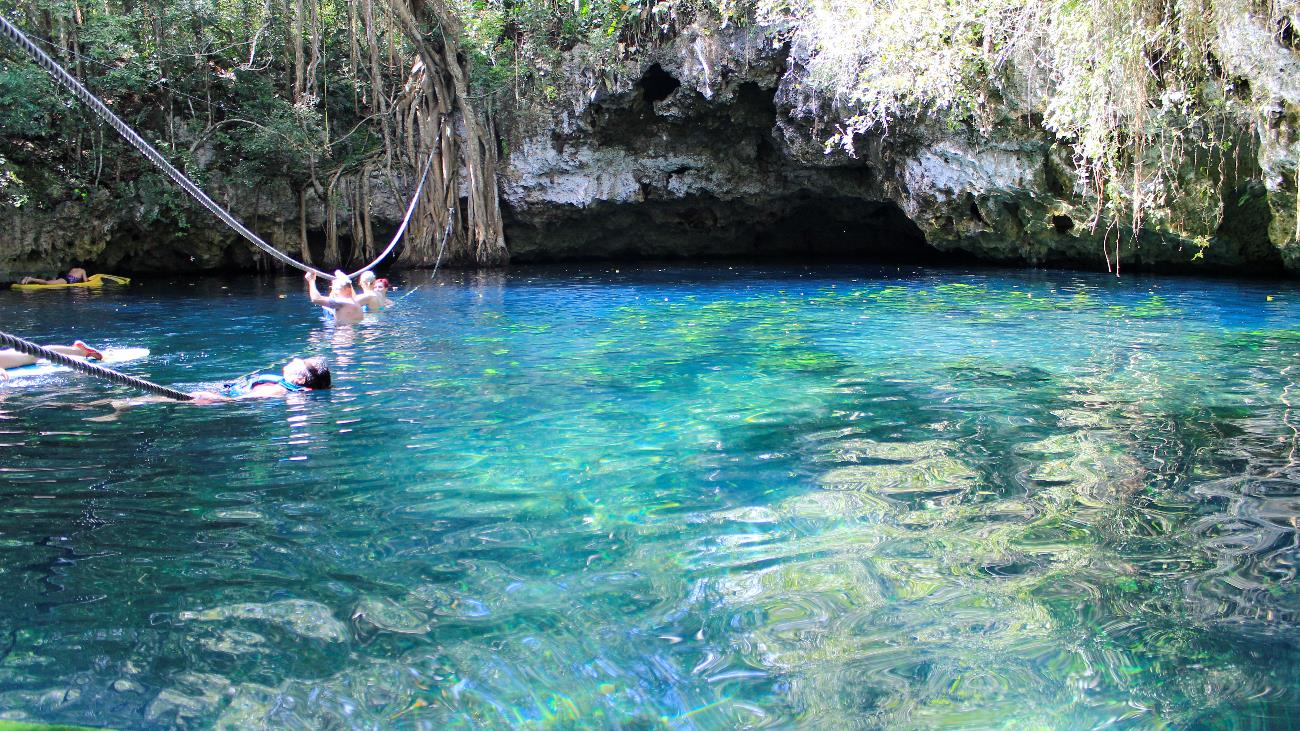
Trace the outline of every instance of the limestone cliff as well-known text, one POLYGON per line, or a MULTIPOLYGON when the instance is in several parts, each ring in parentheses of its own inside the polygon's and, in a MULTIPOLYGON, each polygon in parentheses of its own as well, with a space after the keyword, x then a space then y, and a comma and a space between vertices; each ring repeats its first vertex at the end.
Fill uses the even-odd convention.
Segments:
POLYGON ((762 27, 691 28, 639 59, 639 75, 594 74, 574 64, 566 75, 587 82, 550 118, 516 135, 503 185, 509 246, 515 261, 569 258, 848 254, 865 258, 958 256, 1011 264, 1064 264, 1097 268, 1134 265, 1159 269, 1242 270, 1261 273, 1300 269, 1295 224, 1298 55, 1244 16, 1222 20, 1234 71, 1249 80, 1259 112, 1255 133, 1243 119, 1232 161, 1216 160, 1211 149, 1179 169, 1182 196, 1145 217, 1146 225, 1137 235, 1106 225, 1085 226, 1093 214, 1076 180, 1070 155, 1041 125, 1043 109, 1013 95, 1002 96, 984 131, 951 127, 923 117, 878 133, 857 136, 851 149, 827 149, 826 140, 846 120, 808 81, 806 48, 776 43, 762 27))

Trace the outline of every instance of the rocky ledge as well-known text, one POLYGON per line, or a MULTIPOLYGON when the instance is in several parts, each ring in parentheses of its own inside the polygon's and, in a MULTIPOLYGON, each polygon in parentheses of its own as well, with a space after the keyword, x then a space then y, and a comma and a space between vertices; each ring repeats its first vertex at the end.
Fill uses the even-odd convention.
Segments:
MULTIPOLYGON (((808 50, 781 43, 762 26, 688 27, 663 44, 639 52, 619 72, 596 71, 581 47, 570 52, 554 88, 562 89, 547 112, 499 120, 509 132, 501 184, 508 250, 514 262, 573 260, 836 255, 870 260, 963 258, 1003 264, 1189 270, 1274 274, 1300 272, 1297 171, 1300 154, 1300 55, 1259 20, 1245 12, 1220 18, 1218 59, 1249 91, 1249 108, 1236 132, 1231 164, 1212 150, 1185 166, 1178 183, 1185 195, 1148 214, 1138 235, 1095 219, 1067 149, 1043 128, 1043 103, 1000 90, 980 131, 919 116, 828 151, 826 142, 847 121, 810 79, 808 50)), ((125 186, 43 208, 32 204, 0 213, 0 281, 29 273, 50 274, 74 262, 130 272, 257 268, 268 261, 188 201, 175 203, 190 227, 176 229, 177 211, 157 211, 161 197, 125 186)), ((215 195, 283 251, 299 251, 297 197, 287 185, 271 181, 250 189, 209 170, 207 182, 215 195)), ((369 212, 377 237, 384 240, 402 217, 404 197, 391 192, 374 195, 369 212)), ((326 226, 322 202, 309 192, 305 224, 313 250, 321 250, 326 226)), ((387 178, 377 176, 371 189, 388 190, 387 178)))
POLYGON ((854 140, 854 149, 827 150, 826 141, 843 121, 811 87, 801 51, 775 42, 759 27, 721 29, 693 27, 641 58, 637 74, 613 79, 582 67, 577 53, 566 74, 578 90, 548 118, 515 135, 502 186, 508 246, 515 262, 571 259, 845 255, 866 259, 963 257, 998 263, 1113 268, 1117 257, 1123 267, 1275 273, 1300 269, 1295 218, 1296 145, 1300 103, 1296 52, 1279 45, 1248 16, 1242 16, 1224 37, 1239 40, 1221 50, 1234 72, 1250 79, 1260 113, 1254 131, 1244 124, 1233 165, 1182 171, 1180 185, 1190 194, 1147 216, 1148 226, 1136 235, 1085 223, 1094 217, 1078 186, 1069 152, 1041 127, 1042 111, 1026 100, 1004 97, 986 132, 951 128, 923 118, 854 140))

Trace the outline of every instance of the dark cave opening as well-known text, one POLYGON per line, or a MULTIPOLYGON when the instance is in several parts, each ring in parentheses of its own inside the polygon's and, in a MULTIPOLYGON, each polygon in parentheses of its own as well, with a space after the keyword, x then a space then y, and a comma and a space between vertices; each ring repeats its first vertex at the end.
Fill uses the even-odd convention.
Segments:
POLYGON ((809 196, 790 201, 784 201, 778 216, 770 223, 757 227, 753 241, 753 253, 758 256, 788 256, 859 259, 873 261, 932 261, 947 257, 927 243, 921 229, 893 202, 869 201, 848 197, 809 196))
POLYGON ((651 106, 655 103, 667 99, 681 84, 677 79, 665 71, 659 64, 655 63, 646 70, 638 84, 641 88, 646 103, 651 106))
POLYGON ((520 220, 509 206, 505 207, 507 244, 516 263, 588 260, 646 260, 718 258, 747 259, 824 259, 926 263, 953 261, 955 257, 930 246, 918 226, 894 203, 843 196, 829 196, 804 192, 755 202, 720 200, 710 195, 619 204, 608 203, 574 210, 541 226, 520 220))

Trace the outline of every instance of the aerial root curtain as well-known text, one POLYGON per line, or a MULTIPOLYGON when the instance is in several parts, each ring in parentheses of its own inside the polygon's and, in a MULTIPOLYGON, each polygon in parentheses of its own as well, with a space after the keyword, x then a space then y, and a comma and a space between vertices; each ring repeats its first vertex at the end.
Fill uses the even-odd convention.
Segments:
POLYGON ((405 157, 416 164, 435 151, 439 157, 424 191, 423 212, 413 224, 402 260, 416 266, 433 262, 450 215, 453 226, 447 253, 448 260, 480 266, 502 265, 508 261, 498 196, 496 143, 490 119, 475 108, 469 92, 466 61, 457 41, 461 34, 460 20, 442 0, 387 0, 394 16, 419 55, 391 111, 397 141, 404 147, 405 157))

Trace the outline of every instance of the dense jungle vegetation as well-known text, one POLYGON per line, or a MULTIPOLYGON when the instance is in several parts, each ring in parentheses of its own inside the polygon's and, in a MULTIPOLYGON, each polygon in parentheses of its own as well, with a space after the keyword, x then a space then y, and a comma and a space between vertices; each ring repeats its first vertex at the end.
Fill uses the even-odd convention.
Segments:
MULTIPOLYGON (((1218 57, 1225 17, 1244 12, 1265 20, 1277 41, 1295 50, 1300 16, 1295 0, 872 0, 662 0, 389 0, 193 0, 5 0, 0 9, 200 181, 284 182, 298 193, 303 254, 307 254, 306 208, 323 205, 328 226, 325 259, 338 260, 340 239, 357 242, 354 259, 379 247, 368 213, 375 171, 382 171, 396 198, 405 198, 424 159, 436 150, 440 161, 405 256, 409 264, 427 263, 445 226, 454 228, 454 254, 467 261, 490 264, 505 260, 495 173, 513 126, 567 97, 563 58, 578 53, 597 74, 637 67, 638 53, 665 41, 687 25, 750 24, 811 58, 809 94, 835 123, 826 134, 827 149, 852 148, 854 138, 924 117, 979 135, 993 125, 998 107, 1014 96, 1041 112, 1041 124, 1072 150, 1079 194, 1091 199, 1096 218, 1138 227, 1153 210, 1168 215, 1170 200, 1206 194, 1182 183, 1187 166, 1225 168, 1243 139, 1253 136, 1253 90, 1218 57)), ((148 203, 139 215, 184 228, 214 225, 14 48, 5 48, 0 67, 0 206, 40 206, 129 191, 148 203)))

